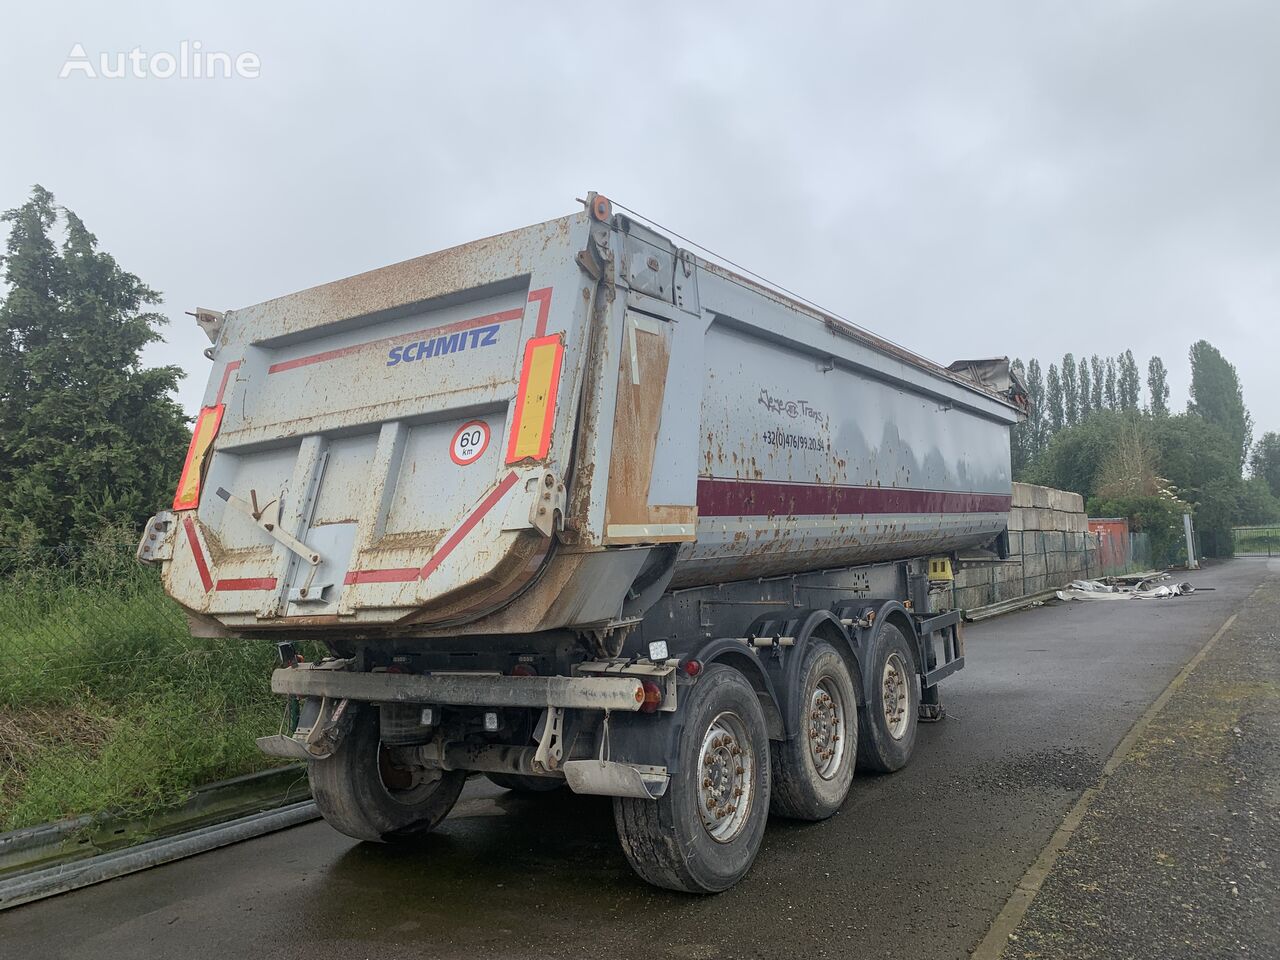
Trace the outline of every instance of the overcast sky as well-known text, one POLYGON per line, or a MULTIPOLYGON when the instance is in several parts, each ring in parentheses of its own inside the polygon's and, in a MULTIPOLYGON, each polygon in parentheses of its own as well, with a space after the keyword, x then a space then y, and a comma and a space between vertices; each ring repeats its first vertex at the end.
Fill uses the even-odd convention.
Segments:
POLYGON ((232 308, 574 210, 574 199, 594 188, 864 325, 940 362, 983 355, 1037 356, 1134 351, 1143 369, 1154 352, 1170 367, 1174 407, 1186 404, 1188 345, 1207 337, 1238 367, 1259 432, 1280 427, 1280 4, 1273 2, 848 2, 828 11, 802 3, 673 5, 424 2, 412 5, 210 4, 182 10, 126 3, 6 5, 0 16, 0 80, 3 84, 0 208, 18 205, 37 181, 79 214, 121 264, 164 293, 171 326, 147 359, 190 370, 180 398, 194 410, 206 381, 205 340, 184 309, 232 308), (259 76, 224 79, 58 77, 77 42, 96 68, 99 54, 176 52, 184 39, 211 51, 257 55, 259 76))

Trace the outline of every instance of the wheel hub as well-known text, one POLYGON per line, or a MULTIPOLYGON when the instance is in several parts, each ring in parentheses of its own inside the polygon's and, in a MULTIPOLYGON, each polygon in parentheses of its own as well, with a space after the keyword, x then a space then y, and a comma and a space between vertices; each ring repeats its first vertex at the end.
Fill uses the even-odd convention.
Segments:
POLYGON ((845 744, 843 733, 845 722, 845 705, 839 689, 829 677, 823 677, 811 692, 808 729, 809 750, 817 773, 824 779, 832 779, 839 770, 844 756, 845 744))
POLYGON ((700 779, 699 810, 703 825, 712 838, 720 842, 729 842, 739 833, 746 822, 751 798, 751 787, 755 771, 754 750, 742 720, 735 713, 723 712, 712 721, 702 742, 698 775, 700 779))
POLYGON ((884 668, 882 680, 882 701, 886 725, 891 736, 897 741, 903 737, 908 727, 910 702, 909 676, 901 658, 896 652, 888 657, 884 668))

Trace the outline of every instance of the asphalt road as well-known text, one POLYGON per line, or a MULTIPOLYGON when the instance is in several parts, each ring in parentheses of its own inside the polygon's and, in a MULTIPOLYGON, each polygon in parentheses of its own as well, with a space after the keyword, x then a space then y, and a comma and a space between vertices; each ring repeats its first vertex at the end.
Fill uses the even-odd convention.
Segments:
POLYGON ((1267 574, 1267 561, 1234 561, 1187 577, 1213 591, 1161 602, 1080 602, 1011 614, 968 629, 966 670, 943 683, 950 719, 922 727, 913 763, 898 775, 858 778, 843 809, 825 824, 772 823, 752 872, 738 887, 716 898, 696 898, 650 889, 633 876, 616 844, 608 800, 568 795, 521 798, 473 781, 455 813, 437 833, 404 847, 357 844, 318 822, 0 914, 0 946, 5 956, 86 958, 393 957, 596 957, 607 955, 684 958, 829 956, 963 958, 977 943, 1082 790, 1094 783, 1107 757, 1150 703, 1267 574))

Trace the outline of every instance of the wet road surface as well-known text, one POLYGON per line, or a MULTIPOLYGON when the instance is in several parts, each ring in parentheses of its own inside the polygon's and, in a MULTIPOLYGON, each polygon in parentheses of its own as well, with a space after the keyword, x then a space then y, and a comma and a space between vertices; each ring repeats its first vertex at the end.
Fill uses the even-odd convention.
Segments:
POLYGON ((1267 573, 1266 561, 1235 561, 1186 577, 1215 591, 1165 601, 1079 602, 1012 614, 968 628, 966 669, 942 684, 950 719, 922 727, 911 766, 889 777, 858 777, 843 810, 824 824, 772 822, 754 869, 736 889, 710 899, 649 889, 631 873, 616 843, 609 800, 568 795, 521 797, 473 780, 453 816, 434 835, 400 846, 358 844, 317 822, 0 914, 0 943, 6 956, 75 958, 402 957, 596 957, 609 954, 680 958, 759 957, 964 957, 981 939, 1019 879, 1133 723, 1267 573))

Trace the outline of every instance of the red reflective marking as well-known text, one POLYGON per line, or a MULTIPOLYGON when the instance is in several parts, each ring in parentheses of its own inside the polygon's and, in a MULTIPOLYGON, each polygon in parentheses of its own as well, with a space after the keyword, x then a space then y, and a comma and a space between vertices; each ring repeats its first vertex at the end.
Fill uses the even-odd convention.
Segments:
POLYGON ((344 580, 345 584, 404 582, 416 580, 418 576, 418 567, 394 568, 352 571, 347 574, 344 580))
POLYGON ((184 529, 187 535, 188 540, 200 578, 207 594, 213 587, 213 580, 201 546, 195 524, 191 516, 187 515, 183 519, 184 529))
POLYGON ((545 335, 549 316, 549 310, 553 288, 547 287, 531 291, 528 295, 528 302, 538 302, 539 306, 534 337, 541 337, 545 335))
POLYGON ((435 336, 513 320, 521 319, 524 314, 523 309, 513 309, 414 332, 409 332, 323 352, 276 363, 268 367, 268 374, 275 374, 307 365, 328 361, 349 355, 372 347, 394 343, 412 338, 420 338, 426 336, 435 336))
POLYGON ((344 579, 345 584, 404 582, 426 579, 448 556, 503 497, 517 481, 517 475, 513 470, 488 494, 441 545, 422 568, 396 568, 350 571, 344 579))
POLYGON ((220 579, 216 582, 215 591, 240 591, 271 590, 277 586, 277 579, 273 576, 263 578, 240 578, 220 579))
POLYGON ((516 482, 518 478, 516 473, 512 470, 444 542, 422 568, 419 572, 420 579, 425 580, 448 556, 479 522, 505 495, 516 482))
POLYGON ((231 376, 242 364, 243 360, 238 360, 227 363, 217 392, 214 405, 221 405, 231 376))
POLYGON ((708 478, 698 480, 698 515, 702 517, 959 513, 1005 513, 1010 509, 1012 497, 1006 495, 877 487, 845 486, 708 478))

